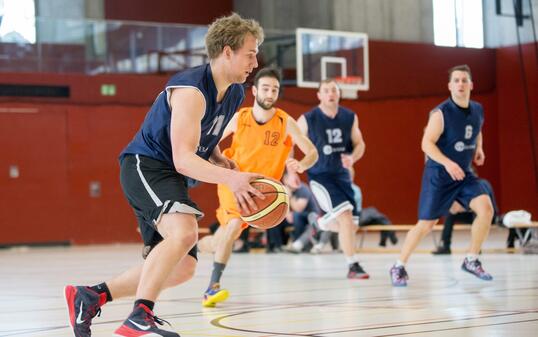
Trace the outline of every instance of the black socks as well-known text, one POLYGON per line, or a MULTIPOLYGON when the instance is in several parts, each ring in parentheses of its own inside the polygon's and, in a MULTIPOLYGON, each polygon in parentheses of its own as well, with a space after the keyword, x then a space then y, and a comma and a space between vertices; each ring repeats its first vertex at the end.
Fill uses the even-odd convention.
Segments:
POLYGON ((107 301, 108 302, 112 301, 112 297, 109 289, 105 282, 102 283, 91 287, 89 288, 91 289, 99 294, 106 293, 107 301))

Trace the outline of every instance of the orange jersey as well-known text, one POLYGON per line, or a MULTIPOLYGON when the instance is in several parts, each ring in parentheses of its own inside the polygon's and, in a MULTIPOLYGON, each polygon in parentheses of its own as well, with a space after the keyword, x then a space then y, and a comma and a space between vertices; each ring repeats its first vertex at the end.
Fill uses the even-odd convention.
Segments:
MULTIPOLYGON (((277 108, 273 117, 264 124, 260 124, 253 118, 252 107, 239 109, 236 130, 233 136, 232 143, 230 147, 222 152, 225 156, 235 161, 240 171, 258 173, 275 179, 280 180, 283 174, 285 168, 285 164, 293 145, 291 138, 287 133, 287 118, 289 118, 287 113, 277 108)), ((218 193, 220 206, 217 212, 217 218, 221 224, 225 224, 232 218, 239 218, 239 213, 238 208, 235 198, 230 190, 223 185, 218 185, 218 193)))
POLYGON ((285 163, 293 144, 290 136, 287 136, 287 122, 288 114, 282 110, 277 108, 273 117, 264 124, 260 124, 253 118, 252 107, 240 109, 238 113, 237 126, 232 142, 231 147, 222 152, 225 156, 235 161, 241 171, 258 173, 275 179, 280 180, 283 174, 285 167, 285 163))

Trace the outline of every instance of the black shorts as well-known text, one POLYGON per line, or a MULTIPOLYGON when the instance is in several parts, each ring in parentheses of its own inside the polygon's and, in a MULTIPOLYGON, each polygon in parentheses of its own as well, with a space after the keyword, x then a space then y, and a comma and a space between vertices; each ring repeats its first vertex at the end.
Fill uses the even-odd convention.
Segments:
MULTIPOLYGON (((121 161, 120 166, 120 180, 123 191, 129 203, 135 211, 144 245, 143 258, 147 256, 153 247, 163 240, 156 228, 163 214, 174 213, 182 213, 193 214, 198 217, 204 216, 197 206, 189 197, 186 178, 164 162, 140 155, 125 155, 121 161)), ((197 259, 197 249, 196 244, 187 254, 197 259)))

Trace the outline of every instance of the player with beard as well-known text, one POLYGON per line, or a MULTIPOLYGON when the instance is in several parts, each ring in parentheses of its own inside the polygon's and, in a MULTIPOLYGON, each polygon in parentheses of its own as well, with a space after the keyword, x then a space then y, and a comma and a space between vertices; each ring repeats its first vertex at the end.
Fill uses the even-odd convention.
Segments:
MULTIPOLYGON (((296 121, 281 109, 274 107, 280 91, 280 76, 278 70, 271 68, 264 68, 257 72, 252 89, 252 93, 255 98, 253 107, 242 108, 236 113, 224 131, 222 139, 233 133, 232 146, 223 151, 224 155, 234 162, 240 171, 258 173, 275 179, 280 180, 286 167, 291 174, 302 173, 316 162, 318 155, 316 148, 311 142, 300 130, 296 121), (299 161, 288 156, 295 143, 304 154, 303 159, 299 161)), ((220 280, 224 269, 230 258, 234 242, 248 225, 241 219, 238 204, 231 190, 223 184, 218 184, 218 193, 220 206, 217 210, 217 216, 220 226, 216 233, 210 240, 210 248, 214 253, 214 264, 208 288, 204 295, 203 307, 214 307, 216 303, 223 301, 229 296, 228 290, 220 288, 220 280)))

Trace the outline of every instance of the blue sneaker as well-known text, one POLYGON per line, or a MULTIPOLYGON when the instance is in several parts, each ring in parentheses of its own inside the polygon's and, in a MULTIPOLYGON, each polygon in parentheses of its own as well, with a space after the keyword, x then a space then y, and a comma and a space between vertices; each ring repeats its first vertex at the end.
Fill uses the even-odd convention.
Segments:
POLYGON ((472 274, 477 277, 483 280, 489 281, 493 279, 493 278, 489 273, 485 272, 480 261, 477 259, 473 260, 469 260, 465 258, 461 267, 462 270, 472 274))
POLYGON ((115 332, 115 336, 126 336, 130 337, 147 336, 179 337, 180 335, 174 332, 163 330, 157 327, 155 323, 162 325, 166 323, 170 325, 167 321, 161 319, 155 316, 153 312, 144 304, 139 304, 130 315, 115 332))
POLYGON ((403 287, 407 286, 407 282, 408 278, 409 278, 404 266, 398 266, 394 265, 390 270, 391 281, 393 286, 398 287, 403 287))
POLYGON ((67 285, 64 289, 64 294, 67 305, 69 317, 69 323, 76 337, 87 337, 91 336, 91 331, 90 326, 94 317, 100 315, 102 305, 106 304, 106 293, 99 294, 88 287, 67 285))
POLYGON ((204 294, 204 298, 202 302, 204 308, 205 307, 215 307, 216 303, 222 302, 226 300, 228 298, 229 294, 228 290, 224 289, 220 289, 220 283, 216 283, 209 287, 204 294))

